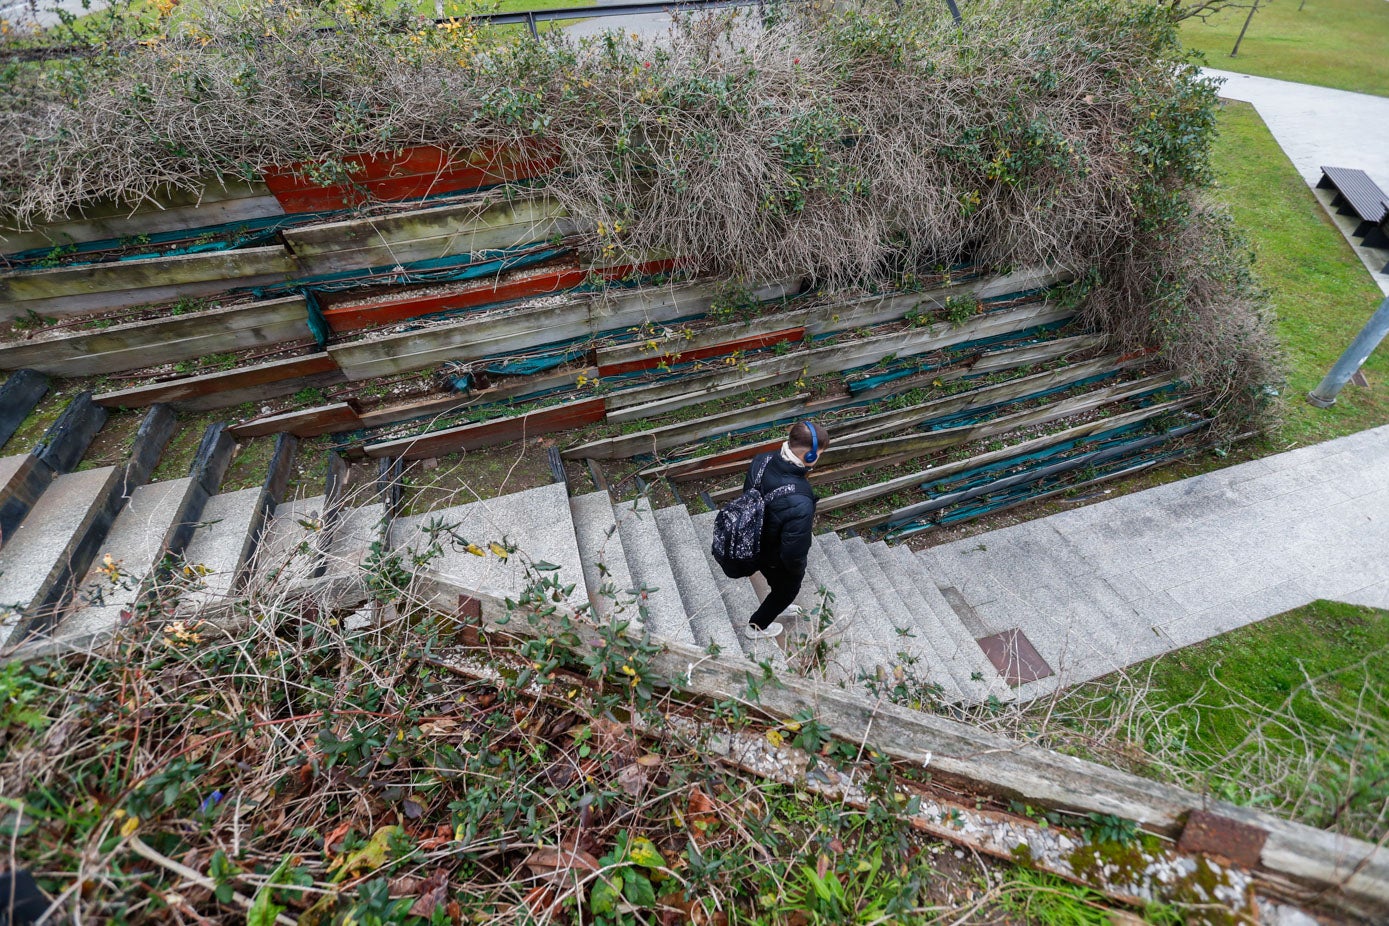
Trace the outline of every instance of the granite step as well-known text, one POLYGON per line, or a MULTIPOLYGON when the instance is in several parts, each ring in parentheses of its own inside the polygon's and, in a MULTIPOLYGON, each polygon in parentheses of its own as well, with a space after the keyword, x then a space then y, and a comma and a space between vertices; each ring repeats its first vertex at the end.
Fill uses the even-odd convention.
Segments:
POLYGON ((826 557, 823 540, 817 537, 810 548, 807 565, 807 575, 797 602, 806 611, 807 619, 789 628, 788 652, 791 664, 798 673, 846 686, 854 682, 852 642, 858 634, 859 616, 847 589, 838 578, 838 571, 826 557))
POLYGON ((955 581, 941 572, 925 551, 914 552, 904 547, 898 547, 905 552, 909 566, 907 572, 914 580, 939 621, 943 632, 936 647, 938 652, 946 658, 956 660, 969 669, 970 677, 986 683, 988 692, 981 700, 986 700, 991 695, 1004 702, 1015 700, 1016 695, 980 647, 974 632, 967 626, 942 592, 941 583, 955 581))
POLYGON ((972 700, 967 693, 970 682, 967 675, 962 679, 953 663, 937 652, 934 642, 941 632, 928 604, 913 580, 903 574, 903 565, 891 547, 883 542, 866 543, 865 548, 906 608, 915 637, 914 641, 930 671, 930 679, 942 686, 947 701, 958 702, 972 700))
POLYGON ((87 533, 99 502, 112 491, 113 481, 121 479, 125 468, 103 467, 58 476, 48 486, 0 551, 0 647, 17 644, 24 627, 37 609, 50 603, 51 599, 62 591, 57 586, 65 581, 74 550, 87 533))
POLYGON ((607 491, 597 491, 571 498, 569 503, 583 568, 588 597, 594 613, 601 620, 610 620, 615 616, 622 620, 631 620, 633 631, 640 633, 642 629, 640 610, 633 604, 636 586, 617 524, 617 518, 607 491))
POLYGON ((655 519, 689 624, 699 647, 715 645, 725 654, 743 654, 743 648, 735 631, 718 584, 700 548, 700 543, 687 510, 678 505, 655 511, 655 519))
POLYGON ((123 613, 134 607, 140 594, 149 587, 151 575, 164 555, 164 539, 172 524, 192 478, 186 477, 137 487, 116 519, 94 564, 77 588, 67 612, 52 634, 53 639, 72 645, 85 645, 99 640, 118 629, 123 613), (109 554, 116 574, 103 562, 109 554))
POLYGON ((933 649, 944 662, 960 688, 965 702, 973 704, 986 701, 991 694, 1002 698, 1011 698, 1011 692, 975 641, 965 630, 934 583, 907 547, 883 544, 885 554, 897 563, 898 571, 893 575, 899 589, 914 590, 922 603, 918 615, 933 649))
POLYGON ((225 602, 239 591, 245 579, 256 540, 255 534, 262 521, 266 502, 264 490, 259 486, 211 496, 202 510, 197 528, 182 554, 183 574, 191 586, 180 600, 180 611, 188 612, 225 602))
POLYGON ((619 533, 634 581, 645 609, 644 624, 651 636, 693 646, 698 645, 684 606, 676 579, 671 567, 649 499, 643 496, 631 501, 618 503, 613 506, 618 521, 619 533))
POLYGON ((921 638, 920 629, 905 602, 862 538, 852 537, 843 540, 843 549, 853 560, 884 610, 884 616, 892 625, 895 635, 886 641, 891 648, 891 667, 896 675, 899 669, 903 681, 910 680, 939 689, 935 696, 944 703, 957 700, 952 689, 953 680, 927 642, 921 638))
MULTIPOLYGON (((474 592, 498 598, 517 598, 535 577, 547 580, 557 578, 561 586, 569 588, 564 602, 575 610, 588 602, 566 486, 558 482, 528 490, 432 512, 398 518, 389 526, 391 548, 418 554, 429 554, 437 541, 441 554, 429 559, 424 569, 474 592), (489 548, 493 542, 512 546, 516 552, 504 558, 489 548), (553 565, 533 576, 526 564, 553 565), (446 527, 431 539, 429 528, 446 527), (482 552, 480 556, 468 551, 467 543, 482 552)), ((371 545, 361 546, 361 540, 371 534, 372 505, 357 509, 355 516, 343 519, 349 536, 340 546, 336 540, 328 556, 332 569, 353 569, 352 558, 365 556, 371 545)))
POLYGON ((877 598, 850 552, 845 549, 841 538, 832 533, 817 535, 814 541, 821 546, 833 574, 846 591, 846 601, 849 606, 852 623, 845 627, 840 639, 840 645, 851 662, 853 678, 874 677, 888 674, 896 663, 899 639, 896 629, 886 616, 886 608, 877 598))
POLYGON ((264 535, 255 553, 254 573, 258 587, 284 587, 315 578, 323 565, 329 543, 327 496, 320 495, 285 501, 276 506, 268 521, 264 535))
POLYGON ((718 512, 710 511, 690 518, 700 549, 722 595, 734 631, 737 635, 744 653, 756 663, 766 662, 778 669, 784 669, 788 666, 783 648, 788 643, 785 632, 781 641, 748 637, 748 618, 761 604, 756 590, 749 578, 732 579, 726 576, 712 553, 713 526, 718 512))

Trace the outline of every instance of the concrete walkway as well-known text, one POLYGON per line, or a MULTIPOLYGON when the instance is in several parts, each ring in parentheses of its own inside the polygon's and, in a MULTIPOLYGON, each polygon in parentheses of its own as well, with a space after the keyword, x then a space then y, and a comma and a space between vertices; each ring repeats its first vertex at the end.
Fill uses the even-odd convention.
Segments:
POLYGON ((1020 628, 1057 675, 1024 685, 1017 694, 1024 698, 1096 677, 1141 660, 1191 644, 1321 598, 1389 608, 1389 425, 1257 460, 918 552, 976 637, 1020 628))
MULTIPOLYGON (((1384 190, 1389 190, 1389 97, 1382 97, 1207 68, 1202 73, 1225 81, 1219 91, 1222 97, 1252 103, 1279 144, 1310 188, 1319 183, 1322 165, 1362 169, 1384 190)), ((1389 251, 1363 248, 1349 235, 1356 222, 1327 210, 1384 293, 1389 294, 1389 274, 1383 273, 1389 251)), ((1332 197, 1327 191, 1313 190, 1325 207, 1332 197)))

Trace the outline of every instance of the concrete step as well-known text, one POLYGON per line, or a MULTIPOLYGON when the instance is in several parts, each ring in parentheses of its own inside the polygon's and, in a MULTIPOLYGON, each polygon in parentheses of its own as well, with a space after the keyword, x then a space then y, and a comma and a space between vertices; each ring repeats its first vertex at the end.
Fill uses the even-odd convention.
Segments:
POLYGON ((614 511, 618 519, 619 533, 635 584, 644 596, 645 626, 653 638, 670 640, 694 646, 698 645, 661 537, 661 533, 648 497, 641 497, 632 501, 614 504, 614 511))
POLYGON ((853 537, 842 540, 843 549, 857 564, 860 574, 872 590, 897 635, 887 641, 891 648, 892 668, 895 676, 899 668, 902 682, 912 681, 921 686, 932 686, 936 697, 943 703, 957 702, 959 693, 954 688, 954 681, 922 635, 921 629, 907 604, 862 539, 853 537))
POLYGON ((0 647, 19 643, 17 633, 35 610, 60 591, 57 587, 67 575, 69 558, 86 533, 97 505, 111 491, 112 481, 122 478, 116 467, 104 467, 57 476, 39 497, 0 552, 0 647))
POLYGON ((978 645, 975 630, 966 625, 959 614, 946 598, 941 587, 954 581, 929 554, 930 550, 914 552, 907 550, 913 567, 909 571, 942 625, 945 642, 936 648, 944 657, 962 659, 965 665, 973 666, 971 672, 988 684, 990 693, 1001 701, 1013 701, 1016 695, 978 645))
POLYGON ((18 472, 28 458, 30 454, 17 454, 0 458, 0 486, 6 485, 18 472))
POLYGON ((840 638, 840 646, 850 661, 853 678, 886 676, 897 662, 896 653, 900 649, 898 632, 886 616, 886 608, 877 598, 850 552, 845 550, 841 538, 831 532, 815 537, 816 544, 821 546, 831 571, 845 590, 846 595, 842 602, 849 604, 848 615, 852 623, 845 627, 840 638))
POLYGON ((838 571, 827 558, 821 538, 817 537, 810 548, 806 578, 796 602, 807 612, 808 618, 789 629, 788 652, 793 670, 808 677, 820 678, 846 687, 854 683, 853 658, 854 639, 858 633, 859 617, 849 592, 838 577, 838 571))
POLYGON ((903 574, 903 564, 889 545, 883 542, 865 543, 865 548, 906 608, 911 620, 916 643, 929 670, 929 678, 943 688, 947 700, 954 702, 970 700, 964 685, 969 684, 968 675, 962 680, 955 666, 936 651, 934 641, 941 633, 929 606, 911 578, 903 574))
POLYGON ((750 578, 732 579, 726 576, 712 553, 713 524, 717 516, 716 510, 690 517, 701 550, 722 595, 733 628, 739 639, 743 652, 756 663, 767 662, 777 669, 785 669, 787 662, 783 648, 787 642, 784 635, 780 642, 771 640, 750 638, 747 634, 748 618, 760 605, 760 600, 750 578))
POLYGON ((952 612, 938 589, 907 547, 882 544, 883 554, 897 563, 898 571, 893 576, 899 588, 915 589, 921 603, 918 613, 933 648, 949 669, 968 703, 984 702, 992 694, 1002 699, 1011 697, 1011 693, 995 669, 952 612), (946 610, 948 620, 940 615, 946 610))
POLYGON ((172 524, 191 479, 186 477, 141 486, 135 489, 108 534, 95 563, 78 586, 67 612, 52 634, 55 639, 74 646, 100 639, 118 628, 122 613, 132 608, 164 553, 163 541, 172 524), (108 554, 118 575, 114 578, 103 562, 108 554))
POLYGON ((188 611, 223 602, 239 590, 257 539, 254 534, 263 519, 265 499, 261 486, 212 496, 203 508, 198 526, 183 553, 183 574, 191 583, 190 590, 181 597, 180 611, 188 611))
POLYGON ((274 586, 283 587, 312 579, 323 564, 329 543, 329 530, 326 523, 327 496, 320 495, 286 501, 276 506, 268 521, 263 538, 256 548, 254 573, 258 587, 274 586))
POLYGON ((640 633, 643 626, 640 610, 634 603, 636 585, 622 541, 611 499, 606 491, 598 491, 571 498, 569 503, 583 568, 588 597, 594 613, 601 620, 619 619, 631 621, 633 631, 640 633))
MULTIPOLYGON (((531 582, 526 564, 548 563, 559 568, 538 573, 540 579, 558 579, 562 586, 571 587, 565 602, 575 610, 588 602, 566 487, 558 482, 533 489, 446 509, 397 519, 390 527, 391 547, 421 554, 431 552, 433 544, 425 529, 436 524, 447 528, 447 534, 435 532, 442 551, 423 567, 467 589, 498 598, 517 598, 531 582), (504 559, 489 550, 491 543, 512 544, 517 552, 504 559), (484 555, 473 555, 464 546, 473 543, 484 555)), ((330 562, 338 556, 330 549, 330 562)))
POLYGON ((367 564, 373 544, 388 545, 390 529, 386 501, 378 500, 343 509, 338 515, 329 532, 323 577, 327 579, 336 579, 356 576, 367 564))
POLYGON ((686 614, 698 645, 702 647, 717 645, 724 654, 743 654, 743 648, 731 620, 718 583, 710 569, 687 509, 678 505, 655 511, 655 518, 671 569, 676 581, 686 614))

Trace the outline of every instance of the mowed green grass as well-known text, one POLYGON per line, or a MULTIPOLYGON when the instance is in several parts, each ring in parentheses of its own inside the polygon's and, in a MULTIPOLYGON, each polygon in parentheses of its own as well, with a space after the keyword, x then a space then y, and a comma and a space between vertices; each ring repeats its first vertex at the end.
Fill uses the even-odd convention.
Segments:
MULTIPOLYGON (((1168 762, 1176 762, 1198 777, 1214 773, 1210 784, 1217 795, 1240 803, 1260 804, 1269 799, 1285 801, 1314 789, 1323 798, 1309 802, 1302 813, 1310 824, 1329 825, 1329 811, 1345 792, 1362 837, 1375 839, 1382 827, 1369 824, 1386 795, 1382 782, 1361 781, 1362 789, 1345 785, 1357 772, 1338 754, 1310 762, 1309 780, 1284 782, 1280 788, 1250 778, 1250 769, 1257 768, 1258 743, 1252 732, 1268 738, 1274 754, 1306 757, 1306 748, 1290 730, 1310 729, 1318 740, 1369 749, 1360 762, 1383 756, 1383 749, 1365 741, 1353 707, 1365 691, 1389 692, 1389 611, 1322 600, 1128 668, 1128 676, 1149 682, 1142 710, 1147 717, 1165 714, 1166 735, 1139 745, 1151 751, 1162 749, 1168 762), (1278 716, 1292 719, 1291 725, 1269 721, 1278 716)), ((1078 688, 1063 700, 1054 716, 1065 716, 1069 706, 1116 698, 1113 680, 1102 678, 1078 688)), ((1357 773, 1377 777, 1376 767, 1370 764, 1357 773)))
POLYGON ((1273 440, 1274 450, 1326 440, 1389 422, 1389 345, 1382 346, 1363 367, 1371 387, 1346 386, 1332 409, 1317 409, 1304 400, 1384 298, 1363 265, 1278 145, 1251 104, 1230 102, 1223 104, 1213 154, 1218 183, 1214 194, 1228 205, 1255 252, 1257 272, 1276 310, 1278 334, 1287 354, 1289 373, 1284 424, 1273 440))
POLYGON ((1389 97, 1389 3, 1384 0, 1307 0, 1300 10, 1298 0, 1275 0, 1260 3, 1236 58, 1228 57, 1249 10, 1235 7, 1217 13, 1205 22, 1195 18, 1182 23, 1182 38, 1188 46, 1205 53, 1209 66, 1226 70, 1389 97))

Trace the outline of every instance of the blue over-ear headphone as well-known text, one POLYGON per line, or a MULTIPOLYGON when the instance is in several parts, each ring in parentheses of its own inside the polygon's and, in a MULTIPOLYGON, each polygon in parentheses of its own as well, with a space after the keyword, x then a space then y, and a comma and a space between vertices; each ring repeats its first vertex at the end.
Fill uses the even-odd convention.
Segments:
POLYGON ((804 462, 808 465, 815 463, 818 457, 818 442, 817 429, 815 425, 809 421, 805 421, 811 434, 812 446, 809 452, 804 455, 804 462))

